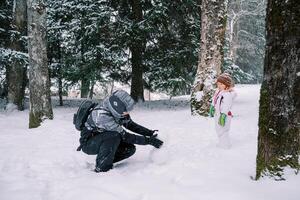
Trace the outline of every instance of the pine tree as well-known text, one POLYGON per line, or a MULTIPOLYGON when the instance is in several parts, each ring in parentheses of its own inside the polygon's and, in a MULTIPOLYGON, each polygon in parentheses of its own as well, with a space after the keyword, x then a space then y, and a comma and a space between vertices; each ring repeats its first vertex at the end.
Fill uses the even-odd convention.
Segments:
MULTIPOLYGON (((130 66, 131 66, 131 73, 129 74, 131 81, 131 94, 132 98, 136 101, 144 101, 144 56, 147 40, 148 35, 145 24, 147 20, 144 15, 148 11, 151 6, 151 2, 138 0, 134 1, 130 0, 131 1, 112 1, 111 7, 117 12, 114 25, 115 30, 118 35, 116 36, 118 43, 123 49, 125 51, 129 51, 128 55, 126 56, 130 66)), ((128 65, 128 63, 124 63, 124 65, 128 65)))
POLYGON ((0 27, 0 98, 7 98, 7 93, 8 88, 7 83, 7 79, 8 75, 7 70, 9 63, 11 52, 9 49, 11 35, 12 31, 12 26, 11 28, 13 16, 12 15, 13 6, 12 5, 12 1, 0 1, 0 22, 1 20, 0 27))
POLYGON ((226 16, 225 9, 225 0, 216 1, 202 0, 201 15, 201 38, 199 60, 198 66, 197 73, 191 96, 191 106, 192 114, 198 114, 206 116, 208 115, 210 101, 213 95, 213 85, 215 81, 216 76, 221 73, 221 68, 223 61, 223 50, 225 35, 226 16))
POLYGON ((121 70, 120 67, 124 61, 125 54, 122 46, 117 43, 116 37, 119 34, 113 29, 113 25, 115 14, 110 6, 110 1, 106 0, 65 0, 58 2, 54 0, 48 0, 49 8, 49 15, 48 19, 49 29, 49 58, 51 66, 52 76, 58 79, 58 88, 60 76, 62 81, 71 85, 75 85, 80 84, 81 96, 86 97, 90 94, 96 81, 101 82, 111 81, 113 79, 123 78, 122 74, 126 70, 121 70))
POLYGON ((144 19, 138 23, 132 9, 136 2, 131 1, 85 0, 63 0, 59 2, 55 0, 48 0, 49 9, 48 22, 49 26, 48 37, 49 50, 48 54, 52 77, 58 79, 60 73, 64 83, 79 85, 86 89, 82 92, 84 98, 90 93, 94 82, 102 84, 113 81, 122 82, 128 84, 134 79, 138 88, 134 88, 142 95, 142 86, 152 91, 157 90, 166 92, 172 95, 189 94, 195 72, 199 45, 200 19, 199 4, 197 0, 185 0, 181 2, 169 0, 163 1, 140 1, 144 19), (133 56, 134 48, 141 49, 133 56))
POLYGON ((64 61, 63 37, 63 33, 67 30, 67 24, 70 20, 70 13, 66 11, 64 3, 66 1, 47 0, 47 55, 49 63, 50 73, 50 78, 56 80, 54 84, 58 89, 59 101, 59 105, 63 107, 63 81, 64 75, 63 73, 66 68, 64 61))
POLYGON ((132 10, 133 22, 132 26, 136 28, 133 30, 131 35, 132 39, 129 45, 129 48, 131 52, 132 75, 131 84, 131 94, 132 98, 136 101, 144 101, 144 87, 143 74, 144 70, 143 63, 143 54, 145 50, 146 46, 146 39, 143 32, 139 27, 139 23, 144 19, 143 13, 142 4, 140 0, 134 0, 129 2, 132 10))
POLYGON ((149 23, 147 24, 150 34, 148 45, 147 45, 144 58, 145 60, 145 75, 146 87, 147 89, 165 92, 171 96, 180 95, 185 95, 189 94, 193 83, 196 72, 200 37, 200 4, 197 0, 187 1, 178 1, 166 0, 156 4, 153 4, 153 8, 148 13, 145 17, 149 23))
POLYGON ((28 16, 28 31, 29 43, 28 47, 29 57, 29 80, 30 102, 29 124, 29 128, 35 128, 39 126, 41 122, 45 119, 53 119, 53 114, 50 95, 50 82, 48 70, 46 43, 46 6, 44 0, 28 0, 27 3, 28 8, 27 12, 28 16))
POLYGON ((267 42, 264 69, 263 82, 261 88, 259 115, 258 150, 256 165, 256 180, 263 176, 270 176, 277 180, 284 180, 285 169, 291 169, 298 174, 300 167, 299 163, 300 143, 300 86, 300 67, 299 63, 300 39, 299 35, 300 31, 299 25, 300 23, 300 6, 298 1, 294 0, 286 1, 268 0, 267 10, 266 25, 267 33, 266 38, 267 42))

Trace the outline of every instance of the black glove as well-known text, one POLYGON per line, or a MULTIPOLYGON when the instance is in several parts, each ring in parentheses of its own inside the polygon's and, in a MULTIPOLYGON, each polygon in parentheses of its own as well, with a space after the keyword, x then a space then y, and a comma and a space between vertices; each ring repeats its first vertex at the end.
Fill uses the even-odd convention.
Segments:
POLYGON ((152 135, 156 132, 158 132, 158 130, 150 130, 152 134, 152 135))
POLYGON ((160 148, 162 146, 163 142, 164 141, 162 141, 155 137, 157 137, 157 134, 155 134, 153 135, 148 138, 146 138, 146 142, 151 145, 155 147, 156 148, 160 148))
POLYGON ((145 128, 143 130, 142 129, 140 133, 139 131, 139 134, 149 137, 153 136, 155 133, 156 132, 158 132, 158 130, 152 130, 145 128))

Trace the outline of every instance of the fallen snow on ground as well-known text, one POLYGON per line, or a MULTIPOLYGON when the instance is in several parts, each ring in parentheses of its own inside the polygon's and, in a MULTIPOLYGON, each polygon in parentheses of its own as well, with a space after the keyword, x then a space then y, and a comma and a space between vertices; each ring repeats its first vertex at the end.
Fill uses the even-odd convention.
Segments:
POLYGON ((288 180, 278 182, 266 179, 254 181, 249 178, 255 174, 255 162, 257 150, 258 112, 259 85, 238 85, 236 89, 238 94, 233 111, 234 117, 232 121, 231 134, 232 148, 228 150, 216 148, 216 136, 214 130, 213 120, 209 118, 191 116, 187 98, 175 98, 171 100, 155 101, 137 105, 136 109, 131 114, 134 121, 152 129, 158 129, 160 138, 165 142, 163 147, 157 150, 150 146, 138 146, 136 154, 132 157, 115 165, 114 169, 106 173, 97 174, 92 171, 95 164, 95 156, 89 156, 76 151, 78 144, 79 134, 72 125, 72 117, 76 107, 55 107, 54 112, 55 116, 54 120, 44 122, 40 128, 28 130, 28 110, 21 112, 0 112, 0 153, 0 200, 7 200, 147 200, 162 200, 166 199, 183 200, 280 200, 284 199, 293 200, 300 199, 299 187, 300 183, 300 176, 288 175, 288 180))

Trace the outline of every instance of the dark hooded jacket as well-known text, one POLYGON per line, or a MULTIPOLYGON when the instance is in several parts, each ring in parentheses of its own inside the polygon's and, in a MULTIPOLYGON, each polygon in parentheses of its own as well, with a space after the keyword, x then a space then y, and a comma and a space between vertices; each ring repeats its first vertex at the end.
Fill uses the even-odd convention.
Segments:
POLYGON ((122 112, 130 112, 133 108, 135 102, 127 92, 123 90, 117 90, 110 96, 103 100, 103 104, 96 106, 89 116, 85 125, 88 130, 96 130, 100 132, 103 131, 112 131, 120 133, 124 140, 130 140, 127 142, 134 143, 145 143, 144 138, 140 138, 127 132, 124 127, 127 129, 144 136, 153 136, 153 131, 141 126, 137 124, 131 120, 130 116, 124 117, 122 112))

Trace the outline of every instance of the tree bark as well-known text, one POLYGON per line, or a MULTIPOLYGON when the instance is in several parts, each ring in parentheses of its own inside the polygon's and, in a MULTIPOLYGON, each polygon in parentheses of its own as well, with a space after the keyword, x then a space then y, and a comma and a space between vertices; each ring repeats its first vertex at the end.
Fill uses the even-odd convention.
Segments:
POLYGON ((29 59, 29 79, 30 101, 29 128, 34 128, 40 126, 41 122, 45 119, 53 119, 53 114, 50 95, 50 83, 48 67, 47 63, 46 38, 46 6, 44 0, 27 0, 28 12, 28 31, 29 39, 28 43, 29 59))
POLYGON ((143 77, 143 68, 141 60, 142 55, 140 47, 133 47, 131 48, 132 56, 132 72, 131 91, 131 95, 133 99, 137 102, 140 101, 144 101, 144 96, 143 77))
POLYGON ((58 89, 59 101, 59 105, 62 106, 63 106, 63 87, 62 80, 61 69, 62 68, 58 69, 58 89))
POLYGON ((259 114, 258 151, 256 163, 256 180, 263 176, 273 177, 276 181, 284 179, 285 169, 292 169, 295 173, 299 172, 300 131, 300 71, 299 59, 300 45, 300 39, 299 35, 300 31, 300 15, 299 11, 300 9, 299 2, 295 0, 285 1, 269 0, 267 7, 266 27, 267 31, 266 40, 266 53, 264 67, 264 75, 261 90, 259 114))
POLYGON ((2 83, 0 94, 0 98, 7 99, 8 94, 7 90, 8 92, 8 83, 7 85, 8 79, 7 80, 8 76, 8 71, 7 67, 9 66, 5 66, 5 76, 6 78, 2 81, 1 85, 2 83))
POLYGON ((229 0, 228 11, 229 13, 229 5, 230 7, 230 15, 227 20, 227 27, 229 34, 229 58, 233 61, 231 62, 236 63, 237 52, 238 44, 238 39, 239 21, 241 9, 241 4, 240 0, 229 0))
POLYGON ((85 78, 84 77, 81 81, 81 98, 87 98, 88 96, 89 91, 90 87, 90 81, 85 78))
POLYGON ((225 0, 213 1, 203 0, 201 10, 201 39, 198 68, 195 83, 192 89, 191 100, 191 110, 193 115, 196 114, 207 116, 208 114, 211 99, 213 94, 214 84, 216 76, 220 74, 223 61, 223 49, 225 37, 226 21, 225 0))
POLYGON ((88 96, 89 96, 89 99, 92 99, 94 94, 94 87, 95 83, 96 82, 92 81, 91 84, 88 96))
POLYGON ((143 20, 143 16, 142 7, 140 0, 132 0, 131 2, 132 10, 134 17, 134 22, 136 26, 137 30, 135 31, 136 35, 133 35, 133 40, 131 45, 130 46, 130 50, 132 54, 131 60, 132 68, 131 92, 131 95, 133 99, 137 102, 138 101, 144 101, 144 93, 143 66, 143 62, 142 64, 143 57, 143 53, 145 50, 145 40, 143 34, 139 29, 137 24, 143 20))
POLYGON ((58 54, 59 65, 57 70, 58 74, 58 89, 59 101, 59 105, 62 106, 63 106, 63 83, 62 78, 63 80, 62 67, 63 63, 62 58, 61 39, 59 38, 58 37, 57 44, 58 42, 57 46, 58 54))
POLYGON ((18 106, 19 111, 24 109, 24 98, 26 82, 26 63, 20 59, 16 55, 20 52, 25 52, 26 48, 24 43, 20 38, 27 35, 27 7, 26 0, 14 0, 13 21, 14 30, 17 34, 13 38, 13 40, 10 47, 14 53, 12 60, 7 68, 8 92, 8 103, 12 103, 18 106))

